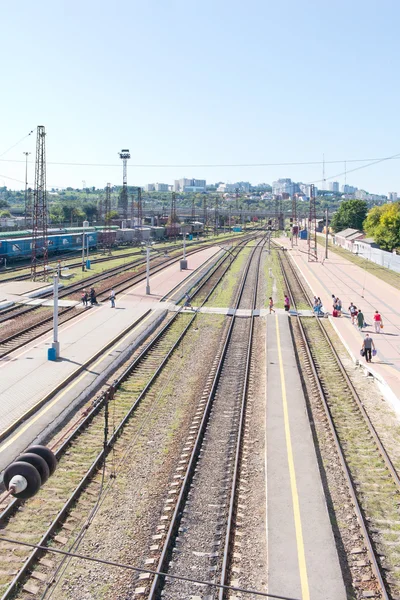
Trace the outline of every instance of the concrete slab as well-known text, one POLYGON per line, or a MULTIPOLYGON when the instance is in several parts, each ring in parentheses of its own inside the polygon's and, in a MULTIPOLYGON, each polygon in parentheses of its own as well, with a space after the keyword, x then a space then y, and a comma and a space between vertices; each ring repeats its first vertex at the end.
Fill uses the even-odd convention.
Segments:
POLYGON ((287 315, 278 314, 267 319, 267 394, 266 417, 267 511, 268 575, 268 593, 297 598, 311 598, 315 600, 346 600, 346 594, 322 486, 302 388, 293 348, 287 315))
POLYGON ((49 283, 45 282, 21 281, 13 281, 0 284, 0 294, 7 298, 9 294, 14 295, 26 295, 30 293, 35 291, 42 290, 49 287, 49 283))

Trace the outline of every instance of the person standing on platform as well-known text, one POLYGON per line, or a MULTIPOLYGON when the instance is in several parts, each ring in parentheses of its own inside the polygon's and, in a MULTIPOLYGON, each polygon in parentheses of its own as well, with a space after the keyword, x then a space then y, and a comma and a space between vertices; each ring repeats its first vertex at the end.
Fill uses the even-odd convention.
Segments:
POLYGON ((83 290, 82 297, 82 304, 85 306, 89 305, 88 304, 88 295, 86 290, 83 290))
POLYGON ((374 318, 375 331, 376 333, 380 333, 380 330, 383 329, 383 321, 381 316, 377 309, 376 311, 373 318, 374 318))
POLYGON ((272 297, 269 297, 269 314, 273 313, 271 312, 275 313, 275 311, 273 307, 274 305, 272 297))
POLYGON ((109 298, 111 303, 111 308, 115 308, 115 297, 116 299, 115 291, 113 290, 111 290, 109 298))
POLYGON ((364 316, 361 309, 360 308, 357 315, 357 319, 358 329, 361 331, 364 326, 364 316))
POLYGON ((339 318, 340 317, 342 313, 342 302, 340 298, 338 297, 336 301, 337 308, 338 314, 339 318))
POLYGON ((92 306, 98 303, 97 302, 95 291, 94 288, 91 288, 90 293, 90 301, 92 306))
POLYGON ((376 350, 375 349, 375 346, 373 340, 369 335, 368 332, 365 336, 362 347, 362 350, 364 350, 366 361, 367 362, 372 362, 372 349, 376 350))
POLYGON ((290 300, 287 294, 285 292, 284 303, 284 308, 287 313, 290 309, 290 300))

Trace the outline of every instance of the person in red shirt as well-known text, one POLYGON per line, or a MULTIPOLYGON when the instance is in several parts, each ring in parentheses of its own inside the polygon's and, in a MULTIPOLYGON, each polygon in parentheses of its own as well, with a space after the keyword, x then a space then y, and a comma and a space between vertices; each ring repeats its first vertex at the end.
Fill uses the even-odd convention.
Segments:
POLYGON ((375 310, 374 319, 375 331, 376 333, 380 333, 381 328, 383 328, 383 321, 381 316, 377 309, 376 312, 375 310))

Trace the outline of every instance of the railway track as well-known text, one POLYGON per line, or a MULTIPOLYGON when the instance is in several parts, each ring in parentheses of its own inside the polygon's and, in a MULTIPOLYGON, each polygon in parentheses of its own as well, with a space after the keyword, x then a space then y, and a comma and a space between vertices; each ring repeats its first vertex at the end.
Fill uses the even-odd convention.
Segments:
MULTIPOLYGON (((325 415, 325 421, 344 473, 362 537, 356 549, 349 559, 349 567, 354 581, 357 597, 369 597, 395 600, 400 597, 400 482, 398 474, 365 409, 356 389, 352 383, 329 336, 331 325, 324 319, 298 317, 294 323, 293 332, 305 369, 305 378, 312 393, 325 415), (368 573, 372 567, 372 578, 368 573)), ((292 293, 292 301, 295 306, 298 301, 311 305, 310 297, 285 252, 280 258, 286 285, 292 293)))
MULTIPOLYGON (((2 358, 19 348, 31 342, 52 329, 53 313, 51 308, 37 307, 26 309, 21 309, 16 316, 21 316, 30 311, 33 322, 27 326, 18 327, 18 323, 11 334, 5 335, 11 326, 9 322, 6 328, 3 324, 2 334, 0 331, 0 358, 2 358)), ((138 274, 127 273, 120 278, 118 282, 112 284, 108 283, 102 287, 98 295, 98 300, 103 301, 107 300, 109 291, 113 288, 117 295, 145 279, 145 271, 141 270, 138 274)), ((82 307, 78 312, 74 306, 73 307, 61 308, 59 312, 59 323, 61 324, 74 318, 82 313, 82 307)), ((150 274, 153 275, 159 272, 167 266, 179 260, 179 258, 169 259, 158 262, 158 263, 150 268, 150 274)), ((60 294, 61 297, 70 296, 73 292, 82 290, 82 283, 78 283, 65 289, 60 294)), ((112 275, 104 275, 97 279, 97 284, 101 281, 105 281, 116 273, 113 270, 112 275)), ((246 243, 247 239, 239 242, 239 247, 246 243)))
MULTIPOLYGON (((203 392, 178 465, 165 501, 165 507, 155 536, 157 571, 167 572, 172 575, 184 575, 219 584, 220 588, 209 586, 201 589, 207 598, 226 598, 224 586, 229 584, 233 541, 240 519, 237 506, 243 435, 245 425, 254 324, 254 314, 247 318, 238 317, 236 311, 240 308, 255 309, 262 247, 261 242, 254 249, 249 259, 237 296, 234 313, 219 352, 213 362, 206 388, 203 392)), ((196 595, 198 587, 191 582, 168 578, 165 583, 159 575, 152 579, 141 575, 135 592, 147 595, 149 600, 162 599, 186 599, 196 595)))
MULTIPOLYGON (((154 386, 163 387, 169 381, 170 375, 166 367, 195 320, 198 313, 185 313, 181 308, 133 360, 108 390, 80 415, 70 430, 52 444, 59 462, 58 470, 42 488, 37 496, 23 504, 23 510, 17 510, 21 505, 21 501, 13 500, 4 507, 0 516, 0 588, 2 600, 19 597, 30 591, 33 597, 41 597, 63 569, 64 559, 58 556, 43 557, 43 552, 22 547, 16 547, 1 541, 1 536, 42 545, 54 544, 64 547, 70 539, 79 534, 80 524, 77 512, 91 513, 96 507, 103 490, 103 478, 95 478, 111 450, 118 452, 118 443, 121 437, 122 455, 130 439, 134 439, 149 414, 157 408, 158 397, 154 386)), ((224 257, 199 288, 209 287, 208 298, 228 269, 230 260, 224 257)))

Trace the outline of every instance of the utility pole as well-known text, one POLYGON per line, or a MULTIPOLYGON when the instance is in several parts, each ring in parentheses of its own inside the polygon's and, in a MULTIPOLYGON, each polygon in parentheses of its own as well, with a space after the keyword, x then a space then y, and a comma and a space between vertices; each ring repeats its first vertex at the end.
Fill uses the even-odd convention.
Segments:
POLYGON ((326 208, 325 223, 325 259, 328 259, 328 229, 329 231, 328 224, 328 208, 326 208))
POLYGON ((22 152, 25 156, 26 160, 25 177, 25 198, 24 215, 24 219, 25 229, 27 226, 27 212, 28 192, 28 156, 32 153, 28 152, 22 152))
POLYGON ((35 171, 34 204, 33 210, 32 237, 31 272, 32 279, 35 281, 37 276, 38 256, 43 252, 43 270, 46 279, 48 264, 48 248, 47 225, 48 216, 47 213, 46 172, 45 133, 45 126, 37 126, 37 133, 35 171))

